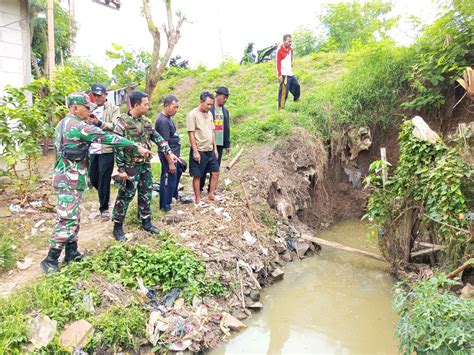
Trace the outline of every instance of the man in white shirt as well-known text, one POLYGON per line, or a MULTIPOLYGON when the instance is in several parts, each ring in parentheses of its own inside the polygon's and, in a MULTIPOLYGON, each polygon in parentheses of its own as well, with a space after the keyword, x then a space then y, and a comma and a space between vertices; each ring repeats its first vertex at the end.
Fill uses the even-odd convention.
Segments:
POLYGON ((288 96, 288 92, 291 92, 294 98, 294 101, 298 101, 300 94, 300 85, 293 73, 293 58, 292 39, 290 34, 285 34, 283 37, 283 45, 281 45, 277 52, 277 70, 279 83, 278 100, 278 106, 279 110, 284 108, 288 96))
MULTIPOLYGON (((90 147, 90 157, 89 174, 91 183, 98 191, 99 202, 100 204, 99 210, 101 214, 101 221, 107 221, 110 219, 109 207, 110 197, 110 189, 111 177, 114 165, 114 155, 112 146, 103 145, 98 143, 93 143, 90 147)), ((114 122, 120 114, 119 107, 107 102, 107 91, 105 86, 99 83, 95 83, 91 88, 92 95, 94 96, 94 101, 97 107, 92 113, 97 117, 97 124, 103 131, 112 131, 114 122)))

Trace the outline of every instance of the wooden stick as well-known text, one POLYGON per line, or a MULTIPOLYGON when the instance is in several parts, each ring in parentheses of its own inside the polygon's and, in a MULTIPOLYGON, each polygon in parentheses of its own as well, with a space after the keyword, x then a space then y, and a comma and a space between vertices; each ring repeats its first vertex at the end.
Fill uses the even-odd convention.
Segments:
POLYGON ((258 227, 254 217, 253 214, 253 210, 252 208, 246 192, 245 187, 242 182, 240 182, 244 195, 244 196, 248 210, 246 210, 246 213, 253 225, 255 230, 253 231, 256 232, 258 231, 258 227))
POLYGON ((236 264, 237 274, 238 272, 238 277, 240 285, 241 300, 242 308, 244 309, 246 308, 245 303, 244 293, 243 282, 242 277, 240 272, 240 268, 239 264, 236 264))
MULTIPOLYGON (((383 186, 384 188, 388 177, 387 173, 387 169, 386 169, 385 165, 383 165, 382 170, 382 178, 383 186)), ((385 162, 387 161, 386 153, 386 149, 387 148, 383 147, 381 149, 380 147, 381 159, 381 160, 385 162)))
POLYGON ((226 169, 227 171, 231 169, 233 167, 240 157, 244 150, 242 147, 239 152, 237 154, 226 167, 226 169))
POLYGON ((452 278, 462 271, 470 265, 474 265, 474 259, 471 258, 471 259, 467 261, 462 265, 448 274, 447 273, 447 278, 452 278))
POLYGON ((238 263, 240 265, 244 268, 247 273, 254 283, 257 288, 257 289, 261 289, 261 287, 258 281, 254 276, 251 268, 248 264, 241 260, 239 260, 238 263))
POLYGON ((434 246, 436 247, 432 247, 418 251, 414 252, 411 253, 410 256, 413 257, 422 255, 431 253, 433 252, 442 250, 446 248, 445 246, 434 246))
POLYGON ((301 236, 302 239, 313 242, 319 244, 331 247, 337 249, 346 251, 361 255, 377 260, 382 261, 386 261, 386 260, 383 256, 369 252, 350 247, 334 242, 311 236, 303 234, 301 236))

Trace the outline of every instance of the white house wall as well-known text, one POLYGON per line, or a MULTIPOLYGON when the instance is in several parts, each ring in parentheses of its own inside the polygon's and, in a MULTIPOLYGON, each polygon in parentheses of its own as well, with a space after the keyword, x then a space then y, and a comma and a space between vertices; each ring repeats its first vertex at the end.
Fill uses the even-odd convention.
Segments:
POLYGON ((28 21, 28 11, 27 0, 0 0, 0 26, 3 26, 12 22, 19 21, 7 27, 0 27, 0 94, 0 96, 4 89, 7 84, 18 87, 28 84, 31 80, 30 47, 30 41, 28 21))

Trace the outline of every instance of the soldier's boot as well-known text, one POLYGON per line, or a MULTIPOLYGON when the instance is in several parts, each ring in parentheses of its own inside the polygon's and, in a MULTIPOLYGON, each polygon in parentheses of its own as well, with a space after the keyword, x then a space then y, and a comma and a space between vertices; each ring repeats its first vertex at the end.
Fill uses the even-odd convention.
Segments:
POLYGON ((119 223, 115 222, 114 225, 113 232, 113 236, 114 236, 116 240, 121 242, 126 240, 125 234, 122 223, 119 223))
POLYGON ((153 225, 151 221, 151 218, 146 219, 142 220, 142 229, 150 233, 154 234, 158 234, 160 233, 160 229, 153 225))
POLYGON ((52 248, 51 248, 48 253, 47 257, 45 259, 41 261, 40 265, 44 273, 48 274, 59 271, 59 261, 58 261, 62 251, 62 249, 52 248))
POLYGON ((72 261, 78 261, 82 259, 84 255, 77 250, 78 246, 76 241, 68 243, 67 243, 65 247, 65 258, 63 262, 68 263, 72 261))

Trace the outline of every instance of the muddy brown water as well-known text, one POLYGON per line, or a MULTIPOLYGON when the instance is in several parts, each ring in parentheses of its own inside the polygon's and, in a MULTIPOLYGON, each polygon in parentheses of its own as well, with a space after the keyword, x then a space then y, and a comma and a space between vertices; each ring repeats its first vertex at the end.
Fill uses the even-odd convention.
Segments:
MULTIPOLYGON (((285 279, 262 291, 262 302, 265 308, 246 322, 247 329, 213 351, 212 355, 229 354, 359 354, 398 354, 398 344, 394 334, 398 316, 391 309, 393 278, 389 275, 386 263, 342 251, 323 247, 321 255, 285 265, 285 279)), ((367 227, 359 221, 350 221, 339 224, 317 236, 322 238, 372 252, 378 252, 377 247, 367 240, 367 227)))

